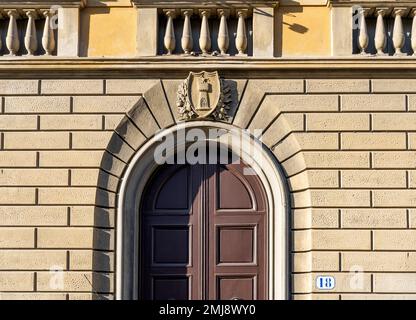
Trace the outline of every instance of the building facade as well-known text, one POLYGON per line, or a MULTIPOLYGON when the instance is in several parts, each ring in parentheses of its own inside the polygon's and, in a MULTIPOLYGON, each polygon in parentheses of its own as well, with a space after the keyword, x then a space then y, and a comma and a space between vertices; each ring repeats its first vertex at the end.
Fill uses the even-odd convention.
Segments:
POLYGON ((1 0, 0 7, 0 299, 337 299, 416 299, 416 66, 413 53, 416 48, 416 1, 361 0, 199 1, 141 0, 1 0), (160 165, 155 158, 162 142, 174 137, 164 156, 179 156, 198 135, 202 142, 225 144, 207 134, 213 130, 228 138, 237 136, 251 146, 225 147, 233 154, 239 151, 240 164, 160 165), (186 133, 197 132, 190 141, 186 133))

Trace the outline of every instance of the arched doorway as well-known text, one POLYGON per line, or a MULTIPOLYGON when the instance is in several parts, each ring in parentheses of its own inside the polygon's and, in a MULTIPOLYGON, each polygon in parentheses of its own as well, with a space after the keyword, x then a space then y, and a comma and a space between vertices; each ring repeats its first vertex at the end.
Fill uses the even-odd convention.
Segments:
MULTIPOLYGON (((264 250, 265 267, 265 295, 256 298, 275 299, 287 299, 289 295, 289 245, 288 218, 289 210, 287 189, 283 173, 271 152, 253 136, 229 124, 225 123, 206 121, 193 121, 176 125, 163 130, 147 141, 138 151, 128 165, 127 169, 124 173, 118 195, 116 245, 116 299, 141 299, 140 286, 145 277, 141 272, 142 259, 141 250, 143 233, 141 227, 141 220, 143 213, 143 196, 146 191, 146 187, 151 181, 160 166, 155 161, 155 152, 163 140, 173 135, 175 136, 175 142, 171 150, 166 150, 167 154, 171 156, 187 148, 188 144, 184 135, 180 134, 181 130, 188 130, 195 128, 206 130, 214 128, 223 130, 225 136, 237 136, 243 143, 236 147, 232 145, 222 145, 223 140, 216 141, 224 148, 232 150, 240 148, 239 155, 242 162, 250 165, 250 169, 255 173, 254 177, 263 190, 265 209, 267 218, 264 224, 266 226, 264 250)), ((224 298, 239 298, 239 296, 225 296, 224 298)), ((245 286, 250 287, 250 282, 246 281, 245 286)))
POLYGON ((267 203, 265 191, 259 178, 255 175, 244 174, 249 168, 245 163, 218 164, 203 164, 165 165, 158 168, 147 185, 142 200, 140 222, 141 233, 140 244, 140 257, 139 298, 168 300, 203 299, 217 300, 224 299, 268 299, 267 286, 267 203))

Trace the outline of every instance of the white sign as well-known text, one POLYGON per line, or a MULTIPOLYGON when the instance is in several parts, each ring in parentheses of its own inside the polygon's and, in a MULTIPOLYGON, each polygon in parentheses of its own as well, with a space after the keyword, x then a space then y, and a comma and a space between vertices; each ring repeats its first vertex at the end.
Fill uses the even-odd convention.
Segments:
POLYGON ((316 287, 321 290, 331 290, 335 288, 335 278, 332 276, 318 276, 316 279, 316 287))

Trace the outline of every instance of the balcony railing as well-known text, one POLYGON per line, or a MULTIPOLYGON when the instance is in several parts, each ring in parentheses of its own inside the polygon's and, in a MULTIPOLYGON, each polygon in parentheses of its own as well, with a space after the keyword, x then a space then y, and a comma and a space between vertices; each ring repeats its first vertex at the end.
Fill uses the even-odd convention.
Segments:
POLYGON ((0 15, 3 19, 0 23, 0 34, 5 35, 4 42, 0 40, 0 55, 9 55, 13 56, 22 55, 38 56, 43 55, 56 55, 56 42, 57 22, 57 12, 49 10, 25 9, 0 9, 0 15))
POLYGON ((170 56, 174 55, 183 56, 212 56, 227 57, 236 56, 273 57, 275 46, 275 8, 278 4, 277 0, 250 1, 238 0, 202 1, 192 0, 173 1, 155 0, 132 0, 138 11, 138 29, 137 40, 139 56, 170 56))
POLYGON ((158 54, 161 55, 165 54, 169 55, 174 54, 197 55, 245 56, 252 55, 252 10, 246 9, 237 9, 233 10, 221 8, 219 9, 165 9, 161 11, 159 18, 159 25, 158 54))
POLYGON ((353 36, 354 45, 353 48, 354 53, 359 53, 365 55, 371 54, 381 56, 389 55, 392 56, 400 56, 413 55, 416 51, 416 15, 415 17, 416 8, 408 7, 376 7, 372 8, 359 8, 353 13, 355 21, 353 25, 358 27, 354 29, 353 36))
POLYGON ((42 56, 78 56, 79 34, 79 9, 85 6, 85 0, 60 0, 56 1, 48 0, 34 0, 28 1, 22 0, 16 1, 0 0, 0 57, 19 56, 39 57, 42 56))

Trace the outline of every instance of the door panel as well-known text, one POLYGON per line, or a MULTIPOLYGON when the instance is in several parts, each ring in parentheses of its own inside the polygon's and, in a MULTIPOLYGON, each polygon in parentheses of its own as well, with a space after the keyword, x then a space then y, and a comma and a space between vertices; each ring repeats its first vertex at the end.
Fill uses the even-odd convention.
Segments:
POLYGON ((218 196, 218 209, 253 209, 253 201, 249 186, 237 176, 233 172, 223 169, 217 172, 217 185, 216 190, 211 190, 217 192, 218 196))
POLYGON ((152 289, 153 293, 152 295, 152 299, 157 300, 189 300, 189 277, 187 276, 180 277, 173 275, 171 276, 154 276, 152 280, 153 280, 152 289))
POLYGON ((177 265, 188 266, 192 258, 189 254, 189 247, 192 241, 190 238, 191 233, 190 226, 162 226, 154 225, 152 228, 152 266, 163 265, 167 266, 170 265, 177 265))
POLYGON ((209 283, 208 294, 209 299, 267 299, 266 240, 267 235, 266 222, 266 216, 264 191, 257 176, 244 175, 245 164, 233 164, 231 165, 209 165, 209 184, 208 219, 207 223, 209 238, 208 244, 214 244, 209 247, 208 270, 209 283), (223 208, 224 199, 232 199, 227 203, 233 203, 223 208))
POLYGON ((244 263, 255 263, 256 259, 255 258, 256 252, 255 248, 256 240, 256 226, 238 226, 225 225, 221 226, 218 226, 216 231, 218 236, 217 241, 217 249, 218 255, 217 260, 217 265, 229 263, 239 264, 244 263))
POLYGON ((190 188, 189 184, 190 172, 189 173, 190 167, 188 166, 178 168, 174 173, 174 174, 161 183, 160 188, 157 192, 158 192, 154 206, 154 209, 161 210, 182 210, 186 211, 190 207, 189 198, 190 188))
POLYGON ((182 166, 172 165, 160 168, 151 180, 143 198, 141 217, 141 255, 140 295, 141 299, 173 299, 177 300, 188 299, 201 299, 201 275, 199 253, 201 242, 199 215, 193 213, 201 211, 201 201, 198 190, 202 176, 201 166, 182 166))
POLYGON ((267 299, 267 253, 267 214, 263 187, 256 176, 245 176, 243 171, 246 165, 172 165, 160 167, 154 175, 144 193, 141 216, 141 253, 140 298, 147 299, 267 299))
POLYGON ((217 299, 222 300, 230 300, 237 299, 248 300, 252 300, 257 299, 256 290, 256 278, 251 276, 245 276, 243 275, 239 277, 225 276, 218 276, 217 281, 218 281, 217 288, 217 299))

